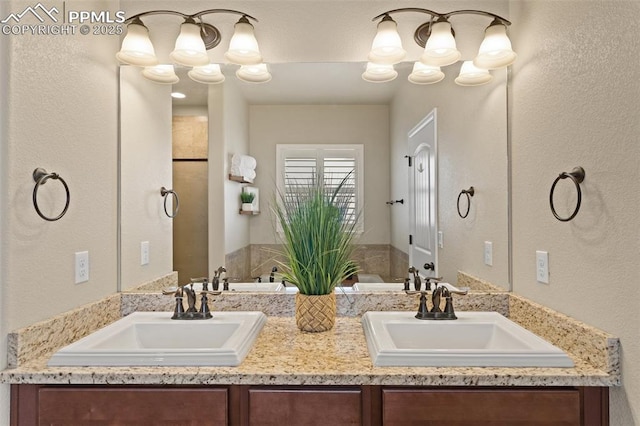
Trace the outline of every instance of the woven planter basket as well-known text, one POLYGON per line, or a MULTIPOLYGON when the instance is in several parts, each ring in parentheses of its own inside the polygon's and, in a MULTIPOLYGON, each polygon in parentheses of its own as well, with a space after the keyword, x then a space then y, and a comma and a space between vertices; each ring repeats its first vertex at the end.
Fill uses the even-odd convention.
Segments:
POLYGON ((296 293, 296 307, 295 311, 296 323, 300 330, 308 332, 322 332, 332 329, 335 323, 336 313, 336 302, 335 293, 324 295, 307 295, 296 293))

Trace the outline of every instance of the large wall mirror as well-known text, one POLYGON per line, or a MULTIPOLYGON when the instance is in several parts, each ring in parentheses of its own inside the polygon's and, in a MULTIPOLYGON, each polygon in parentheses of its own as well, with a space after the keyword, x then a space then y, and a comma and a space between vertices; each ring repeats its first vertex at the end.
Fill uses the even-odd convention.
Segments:
MULTIPOLYGON (((227 80, 219 85, 204 85, 190 81, 185 70, 177 69, 181 81, 172 87, 159 85, 142 78, 138 68, 121 66, 121 288, 125 290, 171 271, 178 251, 205 259, 202 273, 211 276, 217 267, 225 264, 231 277, 245 280, 269 274, 274 262, 271 250, 278 243, 270 207, 277 179, 276 146, 280 144, 362 144, 364 148, 364 231, 358 241, 357 259, 364 274, 392 281, 407 275, 409 262, 410 202, 409 134, 435 110, 436 153, 436 272, 448 282, 457 283, 461 273, 509 290, 507 98, 507 71, 494 71, 492 83, 475 87, 461 87, 453 82, 460 64, 447 67, 445 80, 433 85, 415 85, 406 81, 412 65, 408 62, 396 65, 399 75, 395 81, 378 85, 361 80, 366 63, 346 62, 269 63, 273 80, 264 84, 250 84, 234 79, 234 66, 222 66, 227 80), (232 154, 247 154, 257 159, 256 176, 252 184, 241 183, 228 179, 232 154), (240 194, 247 185, 259 191, 260 214, 240 215, 240 194), (159 189, 177 187, 181 205, 176 219, 168 218, 159 189), (175 139, 206 140, 202 147, 175 148, 175 139), (143 243, 149 241, 149 264, 142 265, 143 243), (186 92, 186 99, 171 99, 171 90, 186 92), (174 234, 189 235, 179 248, 174 234), (474 187, 473 197, 460 192, 474 187), (176 220, 185 217, 190 229, 176 220)), ((415 265, 425 275, 433 275, 421 265, 415 265)), ((181 285, 191 277, 180 276, 181 285)))

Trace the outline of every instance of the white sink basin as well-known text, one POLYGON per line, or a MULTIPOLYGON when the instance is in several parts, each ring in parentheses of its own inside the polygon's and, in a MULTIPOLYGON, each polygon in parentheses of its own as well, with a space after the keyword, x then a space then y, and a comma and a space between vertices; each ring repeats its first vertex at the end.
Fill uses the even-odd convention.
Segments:
MULTIPOLYGON (((334 292, 338 294, 341 293, 353 293, 354 289, 351 287, 344 286, 342 287, 335 287, 334 292)), ((292 284, 288 284, 283 289, 285 293, 298 293, 299 289, 295 286, 292 284)))
POLYGON ((457 366, 498 367, 574 367, 573 362, 563 351, 496 312, 456 312, 458 320, 417 320, 414 312, 368 312, 361 318, 370 355, 375 366, 432 366, 436 367, 457 366))
MULTIPOLYGON (((404 291, 404 283, 368 283, 358 282, 353 285, 353 291, 368 292, 373 292, 396 291, 400 292, 404 291)), ((442 286, 445 287, 451 291, 459 291, 459 289, 452 285, 448 283, 438 283, 438 286, 442 286)), ((410 290, 414 289, 412 282, 410 285, 410 290)), ((432 290, 436 287, 432 284, 431 286, 432 290)), ((424 282, 422 288, 424 291, 424 282)))
MULTIPOLYGON (((278 292, 283 290, 283 286, 280 282, 276 282, 272 283, 268 282, 254 283, 255 282, 241 283, 235 283, 231 282, 233 283, 229 283, 229 291, 238 291, 261 292, 278 292)), ((222 285, 221 283, 219 289, 222 289, 222 285)), ((208 287, 211 288, 211 286, 208 287)))
POLYGON ((266 316, 261 312, 213 312, 213 318, 206 320, 171 320, 172 312, 135 312, 61 349, 52 356, 48 363, 49 366, 238 366, 248 353, 266 321, 266 316))
MULTIPOLYGON (((279 282, 273 282, 275 283, 265 282, 260 283, 254 282, 229 282, 229 291, 259 292, 279 292, 283 290, 283 285, 279 282)), ((197 292, 202 290, 202 283, 193 283, 193 289, 197 292)), ((176 290, 176 287, 170 287, 163 290, 167 292, 176 290)), ((223 290, 223 284, 221 281, 218 288, 218 291, 223 290)), ((208 283, 208 289, 212 292, 212 284, 208 283)), ((186 284, 187 288, 191 286, 191 284, 186 284)))

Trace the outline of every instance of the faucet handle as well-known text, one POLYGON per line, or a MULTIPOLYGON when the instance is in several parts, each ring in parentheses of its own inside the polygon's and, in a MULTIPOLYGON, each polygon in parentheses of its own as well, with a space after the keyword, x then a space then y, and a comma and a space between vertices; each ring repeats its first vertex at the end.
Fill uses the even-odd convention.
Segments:
POLYGON ((179 286, 175 287, 169 287, 161 290, 162 295, 168 295, 178 297, 182 297, 183 295, 183 290, 182 286, 179 286))

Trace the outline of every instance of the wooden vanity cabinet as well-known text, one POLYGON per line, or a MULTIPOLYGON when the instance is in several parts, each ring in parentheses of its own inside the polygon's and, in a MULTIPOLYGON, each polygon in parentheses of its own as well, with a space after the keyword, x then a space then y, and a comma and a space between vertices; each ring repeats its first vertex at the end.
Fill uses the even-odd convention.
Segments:
POLYGON ((370 424, 369 419, 370 407, 363 400, 363 394, 369 394, 360 387, 248 387, 243 394, 243 401, 241 425, 262 426, 281 426, 285 425, 308 426, 357 426, 365 424, 370 424))
POLYGON ((400 426, 423 425, 472 426, 524 425, 609 426, 608 387, 414 387, 384 386, 258 386, 242 385, 220 386, 178 386, 40 385, 11 385, 11 426, 60 425, 161 425, 304 426, 400 426))
POLYGON ((11 425, 137 425, 154 424, 190 426, 209 425, 228 425, 229 391, 225 388, 186 388, 164 387, 122 386, 101 386, 13 385, 11 395, 11 425))

